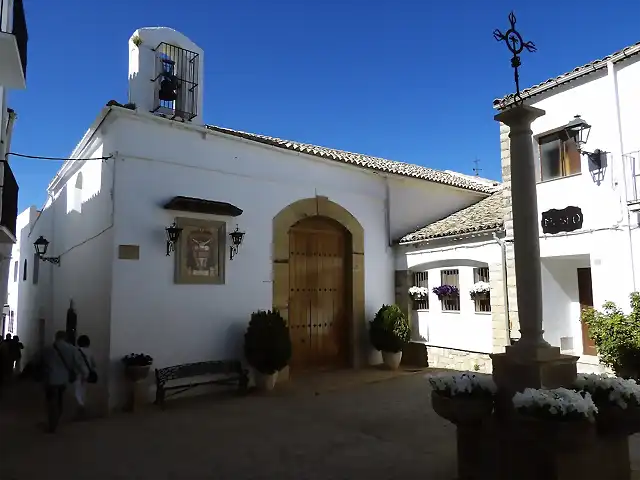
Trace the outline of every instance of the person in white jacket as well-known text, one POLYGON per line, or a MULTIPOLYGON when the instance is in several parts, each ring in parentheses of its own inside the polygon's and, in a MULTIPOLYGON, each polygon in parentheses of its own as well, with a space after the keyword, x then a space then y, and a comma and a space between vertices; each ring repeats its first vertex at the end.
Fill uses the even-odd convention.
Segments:
POLYGON ((75 396, 78 407, 78 416, 80 420, 86 417, 86 401, 87 383, 97 383, 96 363, 90 348, 90 338, 86 335, 81 335, 78 339, 77 343, 79 352, 84 364, 89 372, 87 376, 77 378, 75 385, 75 396))

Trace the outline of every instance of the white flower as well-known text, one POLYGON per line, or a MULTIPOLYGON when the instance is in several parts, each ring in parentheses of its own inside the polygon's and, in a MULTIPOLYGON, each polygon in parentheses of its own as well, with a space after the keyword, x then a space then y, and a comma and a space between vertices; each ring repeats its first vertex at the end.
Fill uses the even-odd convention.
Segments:
POLYGON ((586 418, 592 418, 598 411, 588 391, 584 396, 578 392, 564 388, 559 388, 550 390, 526 388, 523 392, 519 392, 515 394, 512 400, 514 407, 518 410, 542 410, 546 410, 553 416, 565 416, 573 414, 577 414, 586 418))
POLYGON ((607 400, 625 410, 631 402, 635 403, 640 405, 640 387, 635 380, 629 379, 629 380, 604 374, 579 374, 576 379, 575 386, 580 389, 595 395, 601 395, 608 392, 607 400))
POLYGON ((480 281, 475 283, 472 287, 470 291, 471 294, 485 293, 489 293, 491 289, 490 285, 488 282, 480 281))
POLYGON ((427 375, 426 377, 434 390, 438 392, 445 392, 452 396, 460 394, 470 394, 476 391, 482 391, 486 393, 494 394, 497 389, 492 377, 488 376, 462 373, 460 374, 449 374, 427 375))
POLYGON ((409 294, 415 297, 419 297, 420 298, 428 296, 430 290, 426 287, 424 287, 413 286, 409 288, 409 294))

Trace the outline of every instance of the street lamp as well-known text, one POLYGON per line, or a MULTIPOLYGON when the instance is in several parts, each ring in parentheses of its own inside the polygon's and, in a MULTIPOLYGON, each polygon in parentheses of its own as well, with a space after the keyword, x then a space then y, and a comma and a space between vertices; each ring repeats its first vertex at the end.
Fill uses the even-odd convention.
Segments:
POLYGON ((48 248, 50 242, 42 236, 38 236, 40 237, 34 242, 34 246, 37 255, 40 260, 43 261, 49 262, 53 264, 60 265, 60 256, 52 257, 47 257, 45 256, 47 252, 48 248))
POLYGON ((230 238, 231 236, 232 245, 230 245, 230 259, 231 261, 238 252, 239 247, 242 243, 245 233, 240 231, 238 225, 236 225, 236 229, 229 234, 230 238))

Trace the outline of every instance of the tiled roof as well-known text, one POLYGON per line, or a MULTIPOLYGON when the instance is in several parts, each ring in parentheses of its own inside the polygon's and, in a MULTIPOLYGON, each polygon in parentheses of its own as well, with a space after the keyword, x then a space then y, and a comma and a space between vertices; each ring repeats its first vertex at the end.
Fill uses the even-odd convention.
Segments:
POLYGON ((500 183, 487 179, 473 177, 448 171, 437 170, 426 167, 350 152, 257 134, 239 131, 217 126, 207 125, 208 129, 218 132, 238 137, 283 149, 299 152, 367 169, 410 177, 484 193, 493 193, 500 183))
MULTIPOLYGON (((550 79, 521 91, 521 95, 523 100, 560 86, 561 85, 598 71, 605 68, 608 62, 617 63, 640 53, 640 41, 611 54, 601 59, 595 60, 585 65, 575 68, 571 71, 550 79)), ((494 108, 501 109, 505 108, 513 103, 514 97, 513 93, 502 98, 493 100, 494 108)))
POLYGON ((412 233, 406 235, 399 240, 399 243, 406 243, 441 237, 465 234, 501 228, 504 222, 503 218, 502 197, 501 191, 490 196, 470 206, 456 212, 440 220, 430 224, 412 233))

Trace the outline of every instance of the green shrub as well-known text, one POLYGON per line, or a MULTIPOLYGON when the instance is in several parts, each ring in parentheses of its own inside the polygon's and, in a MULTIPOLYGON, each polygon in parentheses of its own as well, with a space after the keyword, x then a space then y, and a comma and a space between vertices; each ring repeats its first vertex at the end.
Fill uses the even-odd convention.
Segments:
POLYGON ((401 309, 396 305, 383 305, 369 324, 370 326, 369 332, 372 345, 379 351, 395 353, 402 351, 405 345, 410 339, 411 333, 409 323, 401 309))
POLYGON ((245 334, 244 353, 249 364, 260 373, 270 375, 287 366, 291 358, 292 348, 288 326, 278 311, 258 311, 253 313, 245 334))
POLYGON ((588 325, 590 337, 594 340, 598 354, 602 363, 611 368, 620 376, 637 378, 640 371, 640 293, 635 292, 630 295, 631 314, 627 315, 612 302, 605 302, 602 313, 592 308, 585 309, 582 314, 583 321, 588 325))

